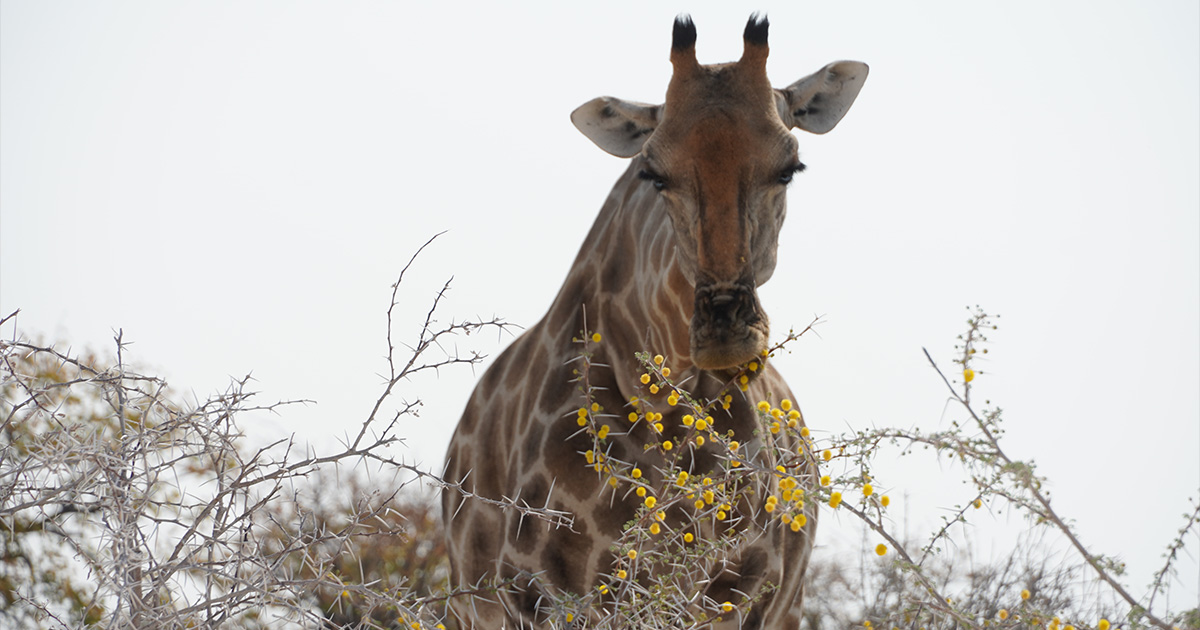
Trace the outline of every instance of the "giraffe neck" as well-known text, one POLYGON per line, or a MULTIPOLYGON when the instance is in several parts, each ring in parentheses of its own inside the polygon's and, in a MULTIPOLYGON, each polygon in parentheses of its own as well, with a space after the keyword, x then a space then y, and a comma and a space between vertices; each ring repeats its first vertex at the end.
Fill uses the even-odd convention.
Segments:
POLYGON ((694 289, 676 261, 674 232, 663 203, 654 188, 637 177, 642 159, 636 157, 614 186, 589 233, 550 312, 552 321, 555 314, 581 310, 569 325, 548 332, 561 341, 577 337, 583 327, 602 334, 604 340, 600 347, 622 383, 636 371, 634 352, 647 351, 664 354, 677 372, 693 368, 690 354, 689 329, 694 307, 694 289))

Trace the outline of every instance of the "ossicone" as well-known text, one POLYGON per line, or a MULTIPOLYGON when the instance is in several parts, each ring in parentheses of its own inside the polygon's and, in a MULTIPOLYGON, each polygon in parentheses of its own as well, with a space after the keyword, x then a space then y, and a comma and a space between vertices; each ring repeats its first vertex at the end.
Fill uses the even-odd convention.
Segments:
POLYGON ((690 16, 686 14, 680 14, 676 18, 674 23, 671 56, 671 62, 674 67, 674 74, 681 76, 691 75, 698 67, 695 48, 697 33, 696 28, 690 16))
POLYGON ((766 16, 758 13, 753 13, 750 17, 744 31, 744 41, 746 45, 767 46, 768 38, 769 21, 766 16))
POLYGON ((755 12, 750 17, 744 31, 744 50, 741 63, 746 64, 761 65, 764 72, 766 59, 769 51, 768 46, 768 36, 769 22, 766 16, 755 12))
POLYGON ((676 17, 674 22, 672 46, 672 52, 684 52, 690 49, 694 49, 697 37, 697 33, 695 25, 690 16, 686 14, 681 14, 676 17))

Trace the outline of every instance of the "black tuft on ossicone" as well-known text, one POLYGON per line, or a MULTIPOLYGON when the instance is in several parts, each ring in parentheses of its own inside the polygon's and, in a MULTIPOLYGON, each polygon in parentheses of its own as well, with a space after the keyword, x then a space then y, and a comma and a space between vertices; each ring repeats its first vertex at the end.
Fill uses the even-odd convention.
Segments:
POLYGON ((766 45, 768 40, 768 32, 769 22, 766 16, 758 13, 755 13, 750 16, 744 32, 744 38, 745 42, 757 45, 766 45))
POLYGON ((696 28, 690 16, 686 14, 681 14, 675 18, 673 33, 672 49, 681 51, 686 50, 694 47, 697 36, 696 28))

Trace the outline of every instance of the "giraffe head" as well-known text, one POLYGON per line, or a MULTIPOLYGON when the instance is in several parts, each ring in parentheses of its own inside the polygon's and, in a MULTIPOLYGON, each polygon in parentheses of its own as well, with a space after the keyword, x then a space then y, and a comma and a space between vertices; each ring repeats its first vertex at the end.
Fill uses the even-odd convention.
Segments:
POLYGON ((768 21, 752 15, 744 31, 744 52, 739 62, 701 66, 695 56, 696 28, 688 16, 676 18, 670 59, 674 70, 663 105, 649 105, 608 97, 596 98, 573 111, 571 118, 576 127, 603 150, 620 157, 640 156, 643 166, 638 176, 662 198, 674 228, 676 255, 681 269, 694 287, 694 307, 690 330, 691 355, 696 365, 707 370, 734 367, 755 357, 768 346, 768 323, 755 291, 773 275, 780 228, 786 213, 786 190, 794 175, 803 169, 792 127, 821 135, 834 127, 853 103, 867 77, 868 67, 857 61, 834 62, 783 89, 773 89, 766 75, 768 21))

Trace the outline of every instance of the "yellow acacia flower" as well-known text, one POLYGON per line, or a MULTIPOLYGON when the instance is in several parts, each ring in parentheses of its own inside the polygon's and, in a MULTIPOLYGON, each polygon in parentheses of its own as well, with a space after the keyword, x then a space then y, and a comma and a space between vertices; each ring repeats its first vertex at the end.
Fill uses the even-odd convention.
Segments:
POLYGON ((632 560, 637 558, 638 554, 639 553, 635 550, 632 549, 627 552, 627 557, 632 560))
POLYGON ((587 463, 591 464, 595 463, 595 454, 593 450, 589 450, 585 452, 585 458, 587 463))
POLYGON ((676 484, 680 486, 684 485, 688 482, 689 474, 685 471, 680 471, 677 477, 676 484))
POLYGON ((820 479, 820 485, 824 487, 830 485, 831 480, 829 475, 823 475, 820 479))
POLYGON ((661 532, 661 528, 659 523, 655 522, 650 525, 649 530, 652 535, 657 535, 661 532))
POLYGON ((888 549, 886 545, 880 542, 875 549, 876 554, 880 556, 886 555, 888 549))
POLYGON ((794 419, 788 419, 787 424, 788 428, 795 429, 798 425, 798 420, 794 419))
POLYGON ((610 430, 609 425, 603 425, 597 433, 597 437, 600 439, 605 439, 608 434, 610 430))
POLYGON ((679 399, 677 395, 673 392, 668 396, 667 401, 670 406, 674 406, 678 404, 679 399))
POLYGON ((639 379, 642 384, 647 384, 650 382, 651 378, 649 374, 642 374, 639 379))
POLYGON ((980 509, 982 505, 982 500, 978 498, 974 500, 973 505, 975 509, 980 509))
POLYGON ((963 374, 964 382, 968 383, 972 381, 975 376, 975 372, 969 368, 964 370, 963 374))
POLYGON ((1098 623, 1097 628, 1099 630, 1109 630, 1110 626, 1110 622, 1107 619, 1101 618, 1098 623))
POLYGON ((747 369, 752 372, 756 372, 758 370, 759 366, 757 362, 756 361, 752 361, 747 365, 747 369))
POLYGON ((807 518, 805 514, 801 513, 797 514, 793 520, 793 523, 798 523, 801 528, 805 526, 807 522, 807 518))
POLYGON ((775 509, 777 504, 769 502, 764 505, 764 510, 768 513, 772 513, 775 509))
POLYGON ((703 500, 701 499, 697 499, 694 504, 694 505, 697 510, 701 510, 704 508, 705 504, 703 500))
POLYGON ((657 504, 657 500, 653 495, 645 497, 644 503, 647 508, 652 508, 657 504))
POLYGON ((635 491, 636 495, 639 497, 646 497, 647 489, 643 486, 638 486, 635 491))
POLYGON ((771 409, 770 404, 766 401, 759 401, 756 406, 759 411, 767 412, 771 409))
POLYGON ((653 356, 653 361, 655 365, 661 365, 664 361, 664 357, 660 354, 653 356))
POLYGON ((741 444, 738 441, 734 440, 729 443, 729 447, 730 451, 736 452, 741 444))
POLYGON ((803 525, 799 519, 793 519, 789 526, 792 532, 799 532, 803 525))
POLYGON ((628 421, 631 423, 637 422, 638 418, 638 414, 635 412, 630 412, 627 417, 628 421))
POLYGON ((664 428, 662 424, 658 422, 655 422, 653 426, 656 432, 661 433, 663 432, 664 428))
POLYGON ((640 468, 634 467, 629 475, 634 479, 638 479, 642 476, 642 472, 640 468))
POLYGON ((709 422, 711 421, 711 417, 707 417, 707 418, 695 420, 695 425, 696 429, 701 431, 705 430, 708 426, 709 422))
POLYGON ((873 486, 869 483, 863 485, 862 490, 863 495, 870 497, 873 493, 873 486))
POLYGON ((786 412, 792 409, 792 402, 788 399, 783 399, 780 403, 780 408, 786 412))
POLYGON ((822 452, 822 456, 823 460, 827 462, 831 460, 832 456, 832 451, 827 449, 822 452))
POLYGON ((683 539, 685 543, 689 543, 693 542, 694 538, 693 534, 689 532, 684 534, 683 539))
POLYGON ((727 613, 732 611, 734 607, 733 604, 727 601, 721 605, 722 611, 727 613))
POLYGON ((1031 595, 1030 591, 1027 589, 1023 589, 1020 594, 1020 596, 1022 600, 1026 600, 1030 599, 1031 595))
POLYGON ((590 407, 592 412, 596 412, 600 411, 601 407, 598 403, 593 402, 590 407))
POLYGON ((577 420, 577 425, 581 427, 586 426, 587 422, 587 420, 586 416, 579 416, 577 420))
POLYGON ((719 520, 723 520, 725 519, 727 515, 725 511, 723 510, 718 510, 716 514, 716 518, 719 520))
POLYGON ((830 499, 829 503, 830 507, 836 509, 840 504, 842 500, 842 494, 839 492, 833 492, 830 499))
POLYGON ((785 524, 790 524, 794 520, 792 515, 789 513, 785 513, 781 515, 780 520, 785 524))
POLYGON ((669 451, 672 450, 673 446, 672 442, 668 440, 669 441, 664 441, 662 446, 665 451, 669 451))
POLYGON ((882 495, 880 499, 881 504, 883 507, 887 507, 890 503, 890 499, 888 495, 882 495))
POLYGON ((659 388, 657 384, 651 384, 648 389, 651 394, 657 394, 659 390, 659 388))
MULTIPOLYGON (((1001 620, 1006 620, 1009 615, 1008 611, 1005 609, 1000 609, 997 614, 998 618, 1001 620)), ((1107 630, 1106 628, 1100 630, 1107 630)))
POLYGON ((626 570, 622 569, 616 573, 616 577, 619 579, 626 579, 628 574, 626 570))
POLYGON ((669 367, 663 367, 662 369, 661 367, 661 372, 664 377, 669 377, 671 373, 671 371, 669 367))
POLYGON ((592 335, 592 341, 595 343, 600 343, 602 339, 602 338, 601 334, 597 332, 592 335))
POLYGON ((681 421, 683 425, 688 426, 692 426, 695 421, 694 417, 689 414, 682 416, 681 421))

